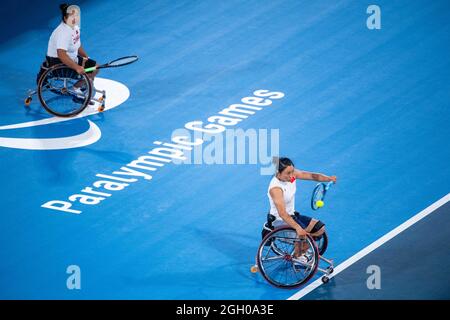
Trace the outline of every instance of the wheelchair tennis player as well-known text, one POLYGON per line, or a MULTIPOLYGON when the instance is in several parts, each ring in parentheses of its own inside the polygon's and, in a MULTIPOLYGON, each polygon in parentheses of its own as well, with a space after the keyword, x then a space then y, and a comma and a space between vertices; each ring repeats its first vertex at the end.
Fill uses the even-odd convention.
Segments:
MULTIPOLYGON (((337 181, 337 176, 329 176, 319 173, 308 172, 295 169, 292 161, 288 158, 283 157, 281 158, 274 158, 274 163, 276 167, 276 172, 270 182, 267 193, 270 204, 270 211, 267 217, 267 221, 264 225, 262 232, 263 239, 271 230, 282 224, 286 224, 293 228, 299 237, 301 238, 308 234, 317 239, 321 237, 325 231, 325 224, 319 220, 300 214, 295 209, 296 179, 322 182, 337 181)), ((304 253, 304 248, 296 246, 294 255, 300 262, 304 264, 308 263, 308 259, 304 253)))
MULTIPOLYGON (((46 69, 57 64, 64 64, 74 70, 76 73, 81 74, 85 72, 84 69, 87 68, 97 66, 97 62, 89 58, 81 43, 80 36, 80 29, 81 13, 80 9, 77 5, 61 4, 60 8, 62 16, 62 21, 52 33, 49 40, 46 57, 37 76, 36 82, 38 83, 39 79, 46 69)), ((75 84, 73 89, 80 95, 85 88, 82 88, 82 83, 80 82, 75 84)), ((94 72, 87 74, 92 82, 99 70, 95 70, 94 72)))

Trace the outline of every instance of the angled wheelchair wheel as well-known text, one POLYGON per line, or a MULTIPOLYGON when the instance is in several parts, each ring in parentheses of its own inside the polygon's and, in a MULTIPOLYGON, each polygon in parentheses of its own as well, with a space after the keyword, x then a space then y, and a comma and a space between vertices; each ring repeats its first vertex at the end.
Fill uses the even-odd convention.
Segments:
POLYGON ((300 240, 297 235, 294 229, 288 226, 283 226, 273 230, 264 238, 259 247, 256 259, 259 270, 264 278, 271 284, 280 288, 294 288, 302 285, 311 279, 317 270, 319 262, 319 254, 314 240, 309 235, 300 240))
POLYGON ((88 105, 91 99, 92 93, 92 84, 87 75, 83 74, 79 75, 72 69, 62 64, 56 65, 46 70, 39 79, 37 93, 42 106, 51 114, 61 117, 72 117, 82 112, 88 105))
POLYGON ((326 232, 324 232, 321 237, 313 237, 316 243, 319 253, 320 256, 323 256, 327 249, 328 245, 328 237, 326 232))

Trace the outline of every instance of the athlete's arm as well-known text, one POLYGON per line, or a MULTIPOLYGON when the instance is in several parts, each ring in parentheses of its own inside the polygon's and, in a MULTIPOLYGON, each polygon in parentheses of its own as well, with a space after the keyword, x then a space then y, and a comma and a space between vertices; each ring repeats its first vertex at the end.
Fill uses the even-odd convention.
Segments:
POLYGON ((87 53, 86 52, 82 46, 80 46, 78 50, 78 55, 80 55, 82 57, 87 59, 88 57, 87 53))
POLYGON ((273 187, 275 188, 270 189, 270 194, 280 216, 288 225, 295 229, 298 236, 304 236, 308 233, 286 212, 284 201, 282 188, 277 187, 273 187))
POLYGON ((321 182, 328 182, 332 181, 336 183, 337 181, 337 177, 335 176, 329 176, 319 173, 309 172, 305 171, 295 170, 294 173, 296 179, 305 180, 309 180, 321 182))
POLYGON ((71 68, 75 70, 78 74, 80 74, 84 73, 84 68, 76 63, 69 57, 64 49, 57 49, 58 58, 66 65, 71 68))

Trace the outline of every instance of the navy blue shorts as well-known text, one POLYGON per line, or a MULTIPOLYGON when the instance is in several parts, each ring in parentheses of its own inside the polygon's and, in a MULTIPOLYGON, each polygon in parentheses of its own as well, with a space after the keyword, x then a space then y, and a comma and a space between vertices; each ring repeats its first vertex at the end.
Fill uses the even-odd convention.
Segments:
POLYGON ((301 215, 296 212, 297 213, 293 216, 292 216, 295 221, 304 229, 306 229, 309 225, 312 219, 311 217, 307 216, 301 215))
MULTIPOLYGON (((303 229, 306 229, 309 225, 312 219, 312 217, 301 215, 297 212, 296 211, 292 217, 303 229)), ((275 221, 275 217, 273 215, 269 214, 268 215, 267 220, 262 231, 262 238, 264 238, 270 231, 274 229, 273 222, 275 221)), ((310 233, 314 233, 318 231, 322 228, 325 224, 319 220, 313 227, 310 233)))

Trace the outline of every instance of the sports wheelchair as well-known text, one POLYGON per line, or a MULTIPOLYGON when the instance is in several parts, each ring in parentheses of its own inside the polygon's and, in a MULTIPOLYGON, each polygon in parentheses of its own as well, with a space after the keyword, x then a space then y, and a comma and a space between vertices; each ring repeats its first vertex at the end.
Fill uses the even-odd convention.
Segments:
POLYGON ((334 269, 333 261, 323 257, 328 245, 328 237, 325 231, 321 237, 313 237, 309 235, 299 238, 295 230, 286 224, 270 230, 264 238, 259 246, 256 257, 256 265, 251 267, 251 272, 255 273, 259 271, 268 282, 276 287, 283 288, 293 288, 301 286, 307 282, 319 271, 323 273, 321 280, 326 284, 329 280, 329 275, 333 273, 334 269), (325 269, 318 266, 321 260, 328 265, 325 269))
POLYGON ((100 112, 104 111, 105 107, 106 92, 103 90, 97 90, 94 86, 90 78, 85 74, 79 74, 64 64, 57 64, 48 68, 45 62, 41 66, 43 73, 37 78, 37 89, 29 91, 25 103, 26 108, 30 105, 33 96, 37 94, 41 104, 50 114, 61 117, 72 117, 82 112, 90 104, 100 103, 97 109, 100 112), (96 97, 99 92, 100 96, 96 97))

